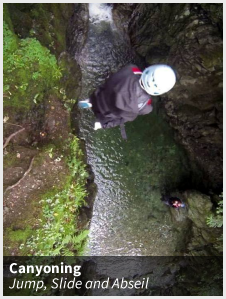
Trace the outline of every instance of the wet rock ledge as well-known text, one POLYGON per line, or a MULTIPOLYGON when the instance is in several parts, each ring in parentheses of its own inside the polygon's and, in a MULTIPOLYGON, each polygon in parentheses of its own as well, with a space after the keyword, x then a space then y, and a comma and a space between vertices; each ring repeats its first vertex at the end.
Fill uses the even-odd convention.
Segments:
POLYGON ((73 133, 71 122, 71 111, 78 98, 80 91, 81 71, 72 54, 71 44, 79 50, 85 41, 87 24, 87 9, 85 5, 79 4, 4 4, 4 255, 67 255, 76 254, 82 250, 87 233, 95 190, 91 169, 86 164, 86 159, 83 145, 73 133), (76 31, 79 37, 72 34, 76 31), (80 242, 76 241, 79 235, 80 242), (73 37, 74 41, 67 37, 73 37))

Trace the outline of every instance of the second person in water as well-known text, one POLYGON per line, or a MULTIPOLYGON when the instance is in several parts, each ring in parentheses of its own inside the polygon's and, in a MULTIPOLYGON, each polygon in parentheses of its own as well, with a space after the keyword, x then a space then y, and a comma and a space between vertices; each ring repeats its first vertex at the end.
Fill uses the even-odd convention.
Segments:
POLYGON ((109 128, 117 126, 121 126, 122 137, 126 139, 126 135, 124 127, 124 123, 135 120, 138 115, 144 115, 149 113, 153 110, 152 101, 150 95, 157 96, 167 92, 175 86, 176 78, 175 72, 170 66, 162 64, 153 65, 145 69, 143 72, 135 65, 130 64, 110 76, 103 85, 96 89, 94 93, 86 100, 79 102, 79 107, 84 108, 92 108, 96 118, 94 129, 109 128))

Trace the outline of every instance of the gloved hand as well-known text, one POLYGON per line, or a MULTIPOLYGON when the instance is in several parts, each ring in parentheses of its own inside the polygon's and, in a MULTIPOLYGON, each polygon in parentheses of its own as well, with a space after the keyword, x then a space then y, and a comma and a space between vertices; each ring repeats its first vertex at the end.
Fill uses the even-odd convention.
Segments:
POLYGON ((102 127, 100 122, 95 122, 94 126, 94 130, 101 129, 102 127))

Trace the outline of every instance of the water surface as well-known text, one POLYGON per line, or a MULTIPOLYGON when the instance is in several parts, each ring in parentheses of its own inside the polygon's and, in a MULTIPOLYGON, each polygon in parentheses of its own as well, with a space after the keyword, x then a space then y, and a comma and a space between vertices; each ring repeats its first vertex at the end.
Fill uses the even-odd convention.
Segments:
MULTIPOLYGON (((93 169, 98 190, 94 206, 93 215, 91 222, 87 254, 94 255, 135 255, 171 256, 178 254, 178 244, 180 236, 176 226, 172 222, 169 210, 160 200, 162 190, 167 186, 173 189, 189 177, 189 170, 184 152, 175 142, 170 127, 155 110, 151 114, 138 117, 135 121, 126 124, 128 140, 126 141, 121 138, 119 127, 105 130, 93 130, 95 118, 92 112, 87 110, 81 110, 80 127, 81 137, 85 139, 88 158, 88 162, 93 169)), ((105 81, 108 76, 130 62, 135 62, 136 58, 129 45, 115 28, 110 14, 112 9, 104 4, 96 4, 92 4, 90 18, 89 31, 87 41, 79 59, 82 71, 82 90, 81 99, 87 98, 92 91, 105 81)))

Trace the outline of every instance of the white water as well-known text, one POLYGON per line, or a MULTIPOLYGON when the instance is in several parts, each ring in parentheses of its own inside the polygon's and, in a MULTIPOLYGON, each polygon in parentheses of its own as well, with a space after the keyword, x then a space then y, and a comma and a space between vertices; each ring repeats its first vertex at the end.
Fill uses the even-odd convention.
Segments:
POLYGON ((112 6, 108 5, 105 3, 90 3, 89 6, 89 14, 90 22, 94 24, 99 23, 103 21, 108 22, 112 22, 112 6))

